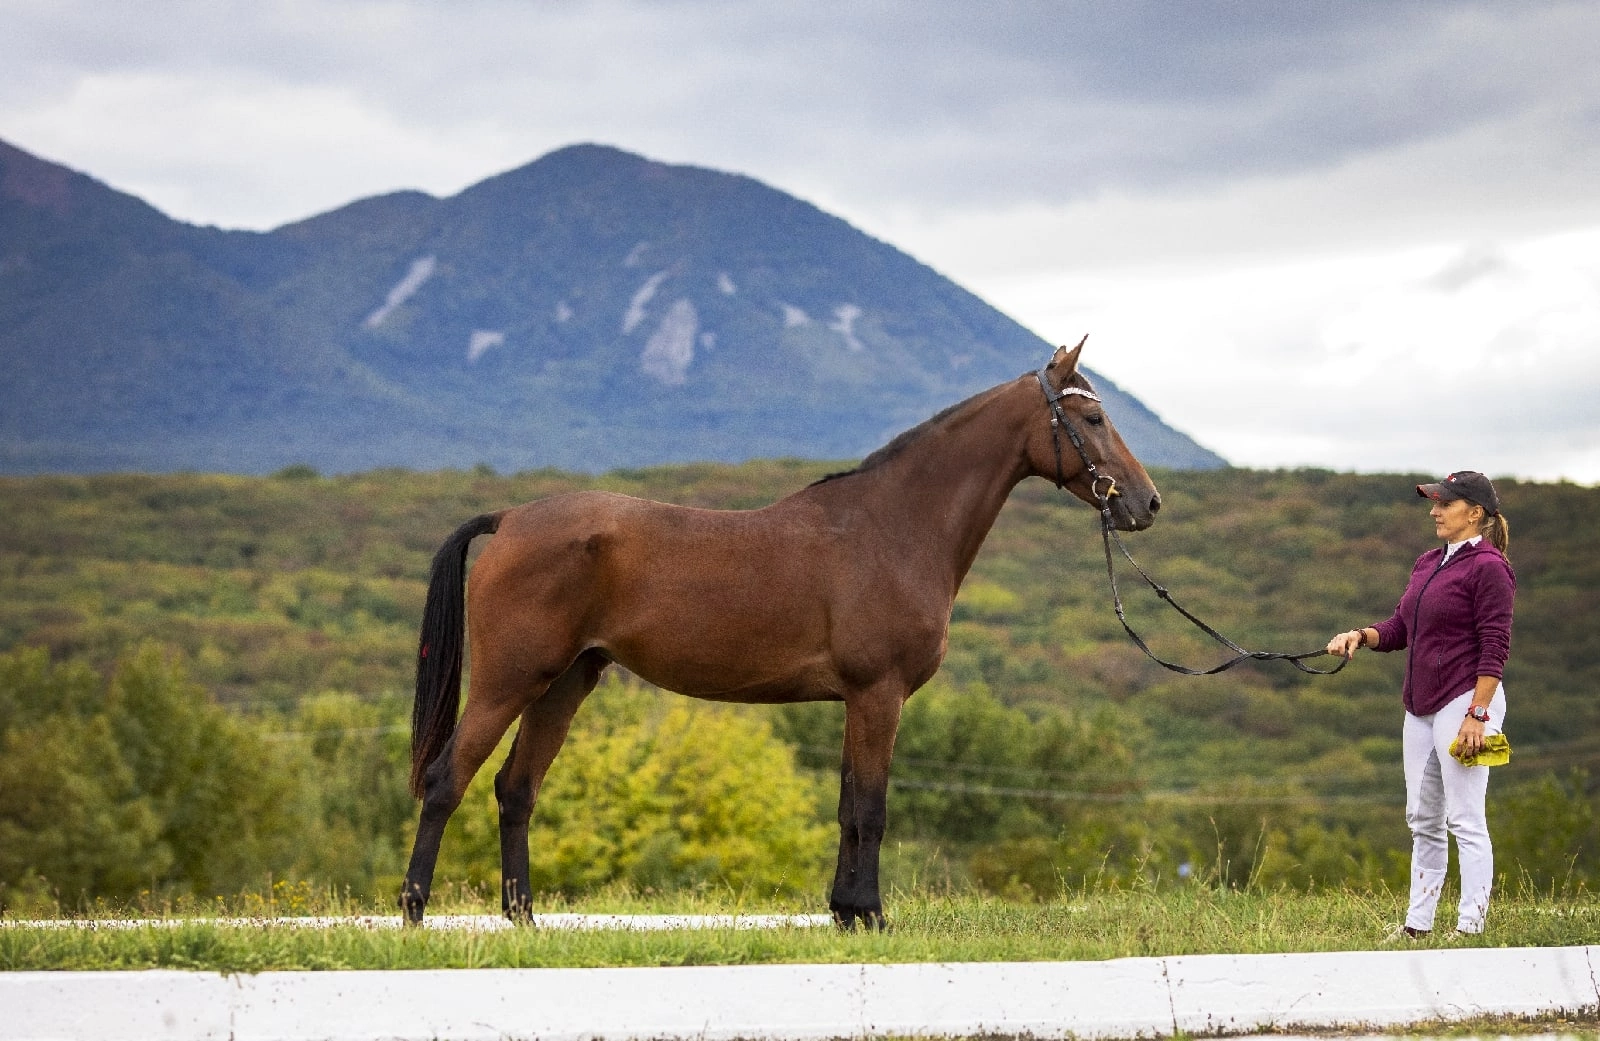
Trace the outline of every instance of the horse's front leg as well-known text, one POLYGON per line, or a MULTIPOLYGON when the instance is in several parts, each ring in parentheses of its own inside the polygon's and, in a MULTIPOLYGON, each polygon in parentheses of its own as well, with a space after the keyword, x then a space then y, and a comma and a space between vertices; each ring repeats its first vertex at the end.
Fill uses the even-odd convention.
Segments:
POLYGON ((840 897, 853 882, 860 843, 855 817, 856 787, 850 752, 851 738, 850 721, 847 713, 842 752, 837 820, 839 828, 839 841, 835 876, 830 893, 830 905, 840 926, 848 928, 854 926, 854 918, 844 919, 841 915, 840 897))
POLYGON ((565 740, 576 711, 598 681, 606 662, 597 656, 581 657, 524 711, 512 749, 495 780, 501 851, 502 913, 516 922, 530 919, 532 900, 529 860, 529 823, 539 789, 549 768, 565 740))
POLYGON ((840 928, 853 929, 858 921, 869 928, 885 929, 879 878, 880 850, 886 827, 889 770, 904 697, 902 689, 884 684, 847 700, 839 811, 840 836, 839 857, 829 907, 840 928))

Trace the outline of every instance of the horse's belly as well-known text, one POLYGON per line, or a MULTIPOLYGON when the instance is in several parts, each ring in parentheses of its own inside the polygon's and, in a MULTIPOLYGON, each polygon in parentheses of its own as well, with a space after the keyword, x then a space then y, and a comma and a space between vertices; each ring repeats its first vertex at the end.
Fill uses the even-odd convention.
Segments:
POLYGON ((823 641, 775 618, 771 627, 750 624, 747 618, 736 624, 725 618, 720 625, 710 619, 685 617, 668 624, 622 633, 607 641, 604 650, 620 665, 661 688, 704 699, 749 703, 784 703, 796 701, 838 699, 841 685, 823 641))

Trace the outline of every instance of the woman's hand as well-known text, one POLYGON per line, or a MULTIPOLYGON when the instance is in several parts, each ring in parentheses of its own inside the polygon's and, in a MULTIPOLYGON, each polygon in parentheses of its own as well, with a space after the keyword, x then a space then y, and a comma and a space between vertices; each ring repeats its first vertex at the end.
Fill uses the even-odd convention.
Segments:
POLYGON ((1482 751, 1484 746, 1485 723, 1466 715, 1458 731, 1457 740, 1457 755, 1462 758, 1467 758, 1482 751))
POLYGON ((1353 658, 1355 652, 1365 645, 1365 632, 1361 630, 1354 630, 1336 635, 1330 640, 1326 649, 1326 654, 1343 656, 1347 659, 1353 658))

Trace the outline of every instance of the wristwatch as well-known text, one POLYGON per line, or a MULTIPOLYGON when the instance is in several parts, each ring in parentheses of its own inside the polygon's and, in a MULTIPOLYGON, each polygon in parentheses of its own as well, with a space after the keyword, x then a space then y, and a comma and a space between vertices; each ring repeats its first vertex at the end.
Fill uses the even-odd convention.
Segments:
POLYGON ((1467 709, 1466 715, 1482 723, 1487 723, 1490 719, 1490 714, 1487 707, 1472 706, 1467 709))

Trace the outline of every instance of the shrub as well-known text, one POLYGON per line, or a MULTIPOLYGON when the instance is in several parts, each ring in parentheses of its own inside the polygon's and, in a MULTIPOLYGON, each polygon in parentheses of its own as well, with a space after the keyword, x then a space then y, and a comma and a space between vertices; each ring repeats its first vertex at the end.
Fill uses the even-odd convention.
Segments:
MULTIPOLYGON (((768 723, 753 714, 662 695, 609 678, 597 690, 578 717, 538 796, 530 837, 530 872, 534 890, 572 895, 617 882, 642 890, 713 886, 786 895, 820 890, 831 830, 823 823, 823 794, 813 780, 797 771, 791 749, 774 737, 768 723)), ((438 875, 479 884, 499 877, 498 821, 492 776, 510 746, 508 738, 475 778, 443 841, 438 875)))

